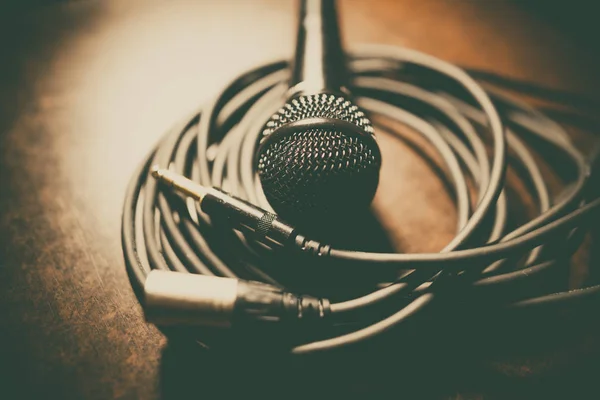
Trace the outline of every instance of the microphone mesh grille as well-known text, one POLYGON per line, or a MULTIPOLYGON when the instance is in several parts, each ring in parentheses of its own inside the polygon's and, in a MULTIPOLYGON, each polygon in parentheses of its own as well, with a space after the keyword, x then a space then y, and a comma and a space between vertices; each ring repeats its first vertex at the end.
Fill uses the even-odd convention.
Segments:
POLYGON ((373 128, 370 121, 361 109, 350 101, 343 97, 327 94, 319 94, 315 95, 307 95, 296 98, 287 103, 272 116, 266 124, 265 128, 262 132, 263 136, 267 136, 281 126, 286 124, 304 119, 318 117, 337 119, 355 124, 369 134, 373 134, 373 128))
MULTIPOLYGON (((266 142, 257 157, 258 163, 257 168, 265 195, 276 212, 291 221, 326 217, 331 218, 354 211, 369 204, 373 197, 377 187, 381 162, 380 153, 375 140, 370 136, 358 136, 352 133, 346 133, 324 128, 312 128, 297 131, 266 142)), ((315 95, 301 97, 293 100, 280 109, 268 122, 263 133, 266 137, 279 127, 291 122, 312 117, 335 118, 356 124, 365 131, 370 133, 374 130, 369 120, 359 108, 344 98, 330 95, 315 95)))

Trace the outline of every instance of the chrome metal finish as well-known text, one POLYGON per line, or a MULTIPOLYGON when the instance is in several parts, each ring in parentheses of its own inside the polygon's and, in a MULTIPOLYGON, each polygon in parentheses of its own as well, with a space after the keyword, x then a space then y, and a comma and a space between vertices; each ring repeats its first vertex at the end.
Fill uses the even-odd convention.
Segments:
POLYGON ((152 176, 160 182, 171 187, 177 191, 195 199, 199 201, 210 191, 203 186, 198 184, 183 176, 166 169, 161 169, 157 166, 153 166, 151 169, 152 176))
POLYGON ((238 280, 235 279, 159 270, 152 270, 147 278, 144 287, 144 308, 147 321, 160 325, 166 325, 181 324, 220 327, 230 327, 238 289, 238 280))
POLYGON ((293 64, 289 96, 312 94, 317 94, 325 92, 334 93, 347 93, 346 87, 348 79, 348 72, 340 34, 335 0, 301 0, 299 18, 295 58, 293 64))

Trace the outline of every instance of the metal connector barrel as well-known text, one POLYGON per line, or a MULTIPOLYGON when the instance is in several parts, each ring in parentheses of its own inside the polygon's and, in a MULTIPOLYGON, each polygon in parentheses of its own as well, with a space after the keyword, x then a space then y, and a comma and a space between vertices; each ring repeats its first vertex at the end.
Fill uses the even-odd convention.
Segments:
POLYGON ((153 270, 147 277, 144 287, 144 309, 147 321, 160 325, 197 325, 217 327, 229 327, 232 321, 238 288, 238 280, 234 279, 183 273, 169 271, 153 270))
POLYGON ((158 270, 153 270, 147 277, 144 288, 144 309, 147 320, 158 325, 189 325, 226 328, 236 324, 259 321, 266 322, 320 320, 329 314, 329 302, 325 299, 321 299, 310 296, 299 296, 282 290, 274 286, 259 282, 158 270))

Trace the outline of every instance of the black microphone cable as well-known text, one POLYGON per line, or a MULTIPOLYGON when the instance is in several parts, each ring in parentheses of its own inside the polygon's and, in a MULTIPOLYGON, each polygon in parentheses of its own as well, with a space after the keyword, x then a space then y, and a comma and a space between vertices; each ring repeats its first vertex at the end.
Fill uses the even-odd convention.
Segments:
POLYGON ((122 221, 122 245, 128 272, 150 320, 159 324, 175 323, 244 329, 254 322, 267 331, 275 326, 293 326, 293 339, 286 343, 286 350, 299 354, 346 346, 370 339, 417 316, 439 308, 450 314, 458 312, 453 297, 493 314, 530 309, 535 317, 543 309, 565 304, 581 304, 599 300, 600 285, 574 290, 543 286, 558 272, 568 270, 569 260, 582 243, 587 230, 598 221, 597 172, 591 171, 599 148, 585 154, 576 148, 570 136, 560 125, 530 105, 486 83, 486 75, 472 72, 483 84, 458 67, 414 50, 384 46, 368 46, 349 54, 351 86, 356 102, 371 115, 376 130, 402 135, 392 127, 397 122, 424 136, 446 165, 438 171, 449 184, 457 213, 456 236, 438 253, 414 254, 385 253, 346 249, 326 242, 328 235, 298 230, 278 219, 263 195, 253 161, 262 127, 267 119, 281 107, 290 72, 286 61, 262 65, 237 77, 217 96, 171 130, 137 170, 127 190, 122 221), (538 216, 512 230, 508 227, 511 216, 506 175, 508 167, 516 171, 536 203, 538 216), (553 197, 541 164, 547 164, 564 182, 561 193, 553 197), (152 177, 152 168, 156 177, 185 192, 180 196, 152 177))

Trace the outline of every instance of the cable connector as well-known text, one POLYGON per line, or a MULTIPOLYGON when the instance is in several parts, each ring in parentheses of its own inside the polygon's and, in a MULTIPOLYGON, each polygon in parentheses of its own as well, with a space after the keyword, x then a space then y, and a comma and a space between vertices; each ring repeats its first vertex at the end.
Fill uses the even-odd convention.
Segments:
POLYGON ((198 201, 202 210, 212 217, 221 221, 227 221, 229 226, 247 232, 251 232, 261 239, 266 239, 267 244, 287 245, 295 236, 295 228, 284 222, 275 215, 252 204, 218 189, 205 187, 169 170, 159 168, 154 166, 151 171, 152 175, 161 183, 173 189, 198 201))
POLYGON ((144 310, 147 321, 160 325, 188 325, 218 327, 228 327, 246 322, 260 321, 267 322, 316 321, 327 317, 330 312, 330 304, 328 300, 298 295, 283 291, 271 285, 259 282, 158 270, 152 270, 147 278, 144 287, 144 310))
POLYGON ((331 249, 331 246, 319 242, 305 237, 302 235, 296 235, 294 240, 296 248, 302 253, 307 254, 312 256, 323 257, 328 257, 331 249))

